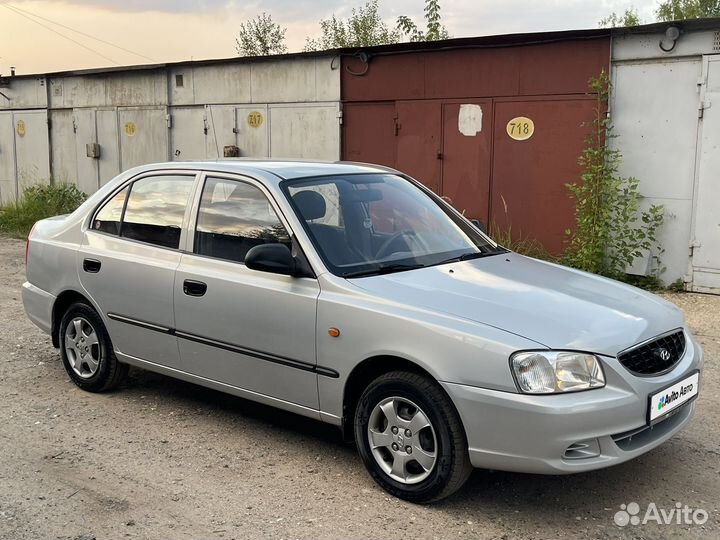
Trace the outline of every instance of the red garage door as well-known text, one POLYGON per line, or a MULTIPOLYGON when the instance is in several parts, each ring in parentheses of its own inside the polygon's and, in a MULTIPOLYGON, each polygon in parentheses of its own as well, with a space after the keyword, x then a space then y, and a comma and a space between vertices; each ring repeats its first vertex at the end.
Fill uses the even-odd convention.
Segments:
MULTIPOLYGON (((552 254, 559 254, 563 251, 565 236, 564 231, 574 225, 574 203, 565 184, 579 181, 580 171, 577 159, 581 154, 588 128, 583 125, 593 118, 595 101, 587 98, 556 98, 527 101, 495 101, 494 146, 491 194, 491 223, 502 230, 510 230, 516 239, 521 237, 538 239, 552 254), (508 132, 508 125, 516 118, 531 119, 535 130, 527 140, 515 140, 508 132)), ((524 122, 516 121, 516 125, 524 122)))

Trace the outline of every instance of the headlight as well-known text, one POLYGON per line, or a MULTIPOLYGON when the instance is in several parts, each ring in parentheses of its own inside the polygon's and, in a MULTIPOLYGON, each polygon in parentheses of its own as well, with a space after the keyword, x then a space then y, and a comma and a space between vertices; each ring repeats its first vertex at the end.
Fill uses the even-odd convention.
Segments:
POLYGON ((578 391, 601 387, 605 386, 604 374, 598 358, 594 355, 586 353, 555 351, 533 351, 516 353, 511 358, 511 365, 517 382, 522 393, 539 394, 559 393, 578 391))

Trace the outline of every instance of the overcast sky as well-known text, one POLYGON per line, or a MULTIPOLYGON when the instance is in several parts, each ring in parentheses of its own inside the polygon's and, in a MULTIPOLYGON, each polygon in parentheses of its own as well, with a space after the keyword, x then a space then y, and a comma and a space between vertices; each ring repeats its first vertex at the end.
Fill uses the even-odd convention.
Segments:
MULTIPOLYGON (((38 73, 58 70, 143 63, 149 60, 84 36, 54 23, 58 23, 138 53, 157 62, 226 57, 234 55, 234 36, 240 23, 263 11, 271 13, 274 19, 287 28, 288 47, 292 51, 302 50, 306 37, 318 35, 318 20, 334 14, 345 17, 351 8, 362 4, 365 0, 350 0, 331 2, 320 0, 273 0, 244 2, 233 0, 0 0, 0 73, 7 74, 10 66, 17 66, 17 73, 38 73), (58 32, 77 42, 73 42, 53 32, 58 32)), ((441 0, 443 20, 453 37, 597 27, 598 20, 613 11, 622 12, 626 7, 635 6, 644 22, 651 22, 657 0, 441 0)), ((421 22, 424 0, 380 0, 382 16, 390 23, 400 14, 407 14, 421 22)))

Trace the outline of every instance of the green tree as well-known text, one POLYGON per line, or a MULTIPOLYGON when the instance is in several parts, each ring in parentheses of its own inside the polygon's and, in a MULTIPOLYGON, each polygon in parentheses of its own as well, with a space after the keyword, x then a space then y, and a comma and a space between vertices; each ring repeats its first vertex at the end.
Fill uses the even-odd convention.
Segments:
POLYGON ((323 50, 335 48, 358 47, 365 47, 399 42, 401 38, 400 32, 389 28, 379 15, 378 8, 378 0, 368 0, 365 5, 358 8, 353 8, 351 14, 346 20, 340 19, 334 14, 328 19, 320 20, 321 36, 316 39, 307 38, 304 49, 308 51, 323 50))
POLYGON ((426 25, 426 31, 420 29, 415 21, 406 15, 398 16, 396 24, 396 28, 411 41, 430 41, 448 39, 450 36, 447 30, 441 22, 441 18, 439 0, 425 0, 424 14, 426 25))
POLYGON ((656 11, 656 15, 659 21, 668 21, 703 18, 716 17, 720 16, 720 0, 665 0, 660 3, 656 11))
POLYGON ((271 15, 264 12, 255 18, 240 24, 240 29, 236 41, 236 51, 239 56, 262 56, 287 53, 287 48, 285 41, 286 29, 273 21, 271 15))
POLYGON ((637 11, 633 8, 627 8, 625 12, 619 15, 615 12, 599 21, 599 26, 602 28, 609 28, 624 27, 637 26, 641 24, 637 11))

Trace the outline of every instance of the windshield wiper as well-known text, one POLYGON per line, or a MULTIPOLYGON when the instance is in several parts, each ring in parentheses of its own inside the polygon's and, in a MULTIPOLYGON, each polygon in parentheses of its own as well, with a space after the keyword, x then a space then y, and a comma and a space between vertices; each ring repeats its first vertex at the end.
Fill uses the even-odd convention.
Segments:
POLYGON ((405 264, 398 263, 394 264, 388 264, 371 269, 345 273, 342 277, 348 278, 387 274, 409 270, 418 269, 426 266, 422 264, 405 264))
POLYGON ((454 262, 459 262, 491 256, 496 255, 507 252, 508 250, 499 247, 496 250, 491 252, 478 252, 466 253, 458 256, 452 257, 442 261, 435 264, 440 265, 449 263, 454 262))

